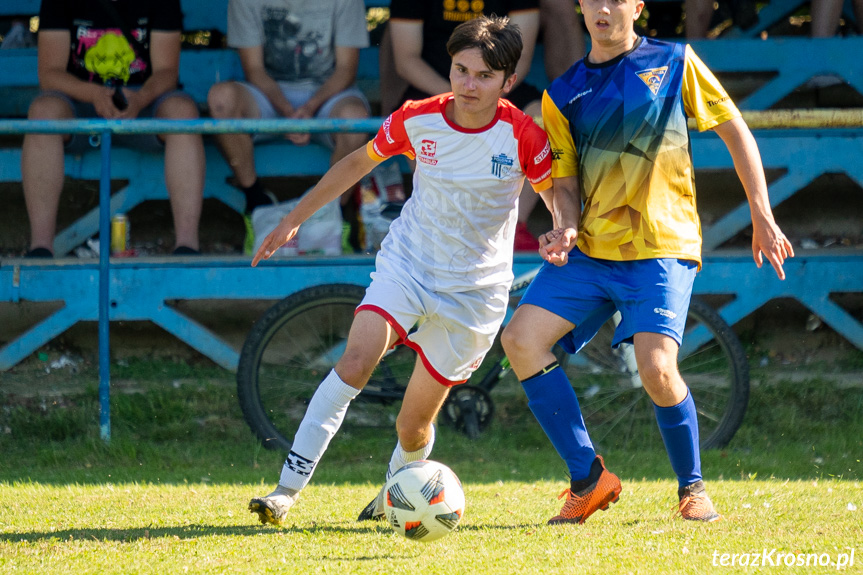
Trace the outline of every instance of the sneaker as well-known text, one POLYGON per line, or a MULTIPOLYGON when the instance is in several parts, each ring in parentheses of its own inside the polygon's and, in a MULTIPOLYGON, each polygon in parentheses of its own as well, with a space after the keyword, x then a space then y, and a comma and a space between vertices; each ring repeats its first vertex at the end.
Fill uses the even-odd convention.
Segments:
POLYGON ((243 214, 243 220, 245 228, 245 234, 243 244, 243 254, 252 256, 255 242, 255 233, 250 214, 243 214))
POLYGON ((567 498, 560 513, 549 520, 548 524, 574 523, 582 524, 597 510, 607 510, 610 504, 618 501, 622 488, 619 478, 605 468, 602 456, 597 456, 590 473, 598 477, 589 485, 576 493, 570 489, 566 489, 559 495, 558 499, 567 498), (595 465, 598 460, 599 465, 595 465))
POLYGON ((721 520, 721 516, 715 509, 711 501, 707 495, 703 481, 700 480, 692 484, 678 489, 679 503, 674 515, 680 514, 684 519, 689 520, 708 522, 713 522, 721 520))
POLYGON ((38 247, 32 249, 25 253, 24 258, 39 259, 46 259, 53 258, 54 256, 53 252, 47 248, 42 247, 38 247))
POLYGON ((386 490, 384 485, 374 499, 362 510, 358 517, 357 521, 380 520, 385 517, 384 506, 384 501, 386 490))
POLYGON ((248 509, 252 512, 258 514, 259 521, 264 524, 282 525, 288 511, 298 499, 299 492, 291 496, 275 493, 259 498, 253 498, 248 505, 248 509))
POLYGON ((539 242, 531 233, 528 228, 526 223, 522 222, 518 222, 516 226, 514 244, 514 251, 537 251, 539 248, 539 242))
POLYGON ((194 249, 187 246, 178 246, 173 250, 172 255, 177 255, 194 256, 201 255, 200 251, 194 249))

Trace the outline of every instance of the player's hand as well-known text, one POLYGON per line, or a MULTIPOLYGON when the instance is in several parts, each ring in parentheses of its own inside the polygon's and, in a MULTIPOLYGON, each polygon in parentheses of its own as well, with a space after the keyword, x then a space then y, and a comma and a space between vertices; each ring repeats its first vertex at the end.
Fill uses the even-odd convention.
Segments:
POLYGON ((287 217, 282 219, 273 231, 265 238, 260 247, 255 254, 252 261, 251 266, 254 267, 263 259, 269 259, 276 251, 280 247, 295 237, 299 228, 289 221, 287 217))
POLYGON ((539 236, 539 252, 543 259, 557 266, 564 266, 568 261, 568 254, 576 242, 578 231, 573 228, 559 228, 548 232, 539 236))
POLYGON ((764 222, 757 225, 753 222, 753 234, 752 247, 754 260, 758 268, 762 268, 763 260, 762 255, 766 257, 775 270, 780 280, 784 280, 786 276, 783 267, 784 261, 789 258, 794 257, 794 251, 791 243, 774 222, 764 222))
MULTIPOLYGON (((310 133, 301 133, 291 132, 286 135, 287 139, 296 145, 304 146, 308 144, 310 140, 310 133)), ((290 118, 295 119, 308 119, 313 117, 311 111, 304 106, 301 106, 294 111, 290 118)))

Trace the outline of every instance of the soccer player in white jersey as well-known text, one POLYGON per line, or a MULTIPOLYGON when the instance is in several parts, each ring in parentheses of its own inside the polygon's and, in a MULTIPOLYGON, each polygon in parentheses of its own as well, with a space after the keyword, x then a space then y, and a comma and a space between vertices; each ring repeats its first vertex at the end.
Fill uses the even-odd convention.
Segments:
MULTIPOLYGON (((387 119, 373 140, 334 165, 266 239, 252 260, 254 266, 296 235, 300 224, 387 158, 401 153, 417 160, 413 181, 413 193, 382 244, 372 282, 355 314, 344 354, 317 389, 296 434, 275 491, 266 496, 252 499, 248 507, 264 523, 280 524, 312 476, 315 466, 342 422, 350 402, 359 394, 387 349, 405 343, 419 353, 396 424, 398 441, 387 470, 387 477, 409 462, 429 458, 435 440, 433 421, 453 386, 465 382, 487 354, 504 318, 512 276, 512 260, 518 196, 525 176, 550 206, 551 154, 546 134, 528 117, 502 98, 516 81, 515 68, 523 48, 520 32, 507 18, 481 17, 458 26, 446 46, 452 58, 450 77, 452 92, 424 100, 407 102, 387 119)), ((383 518, 383 490, 360 514, 359 520, 383 518)))

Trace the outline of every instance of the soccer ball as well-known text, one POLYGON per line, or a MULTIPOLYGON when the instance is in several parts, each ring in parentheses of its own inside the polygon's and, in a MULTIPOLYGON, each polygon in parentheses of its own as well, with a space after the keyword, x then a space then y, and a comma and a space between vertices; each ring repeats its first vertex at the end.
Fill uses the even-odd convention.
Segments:
POLYGON ((427 460, 422 460, 405 465, 388 480, 386 487, 385 514, 393 529, 410 540, 426 542, 437 540, 455 529, 463 515, 465 504, 465 499, 460 480, 450 468, 438 462, 427 460))

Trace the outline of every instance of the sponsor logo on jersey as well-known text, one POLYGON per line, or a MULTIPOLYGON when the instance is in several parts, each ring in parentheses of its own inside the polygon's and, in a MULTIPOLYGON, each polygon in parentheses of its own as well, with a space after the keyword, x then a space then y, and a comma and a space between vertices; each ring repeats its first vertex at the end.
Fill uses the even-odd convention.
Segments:
POLYGON ((549 169, 543 174, 537 178, 529 178, 530 182, 535 184, 541 182, 547 178, 551 176, 551 169, 549 169))
POLYGON ((591 88, 587 90, 579 93, 574 96, 567 104, 569 104, 592 92, 592 88, 591 88))
POLYGON ((551 150, 552 156, 552 161, 559 160, 562 158, 564 154, 564 150, 559 148, 556 148, 551 150))
POLYGON ((492 174, 501 179, 505 177, 510 173, 510 169, 514 163, 514 159, 509 157, 506 154, 502 153, 497 155, 492 156, 491 161, 492 165, 491 170, 492 174))
POLYGON ((670 319, 675 319, 677 316, 677 314, 670 310, 662 308, 654 308, 654 313, 661 315, 670 319))
POLYGON ((434 157, 436 153, 436 142, 431 140, 425 139, 421 141, 421 147, 420 151, 421 155, 429 157, 434 157))
POLYGON ((635 72, 637 76, 641 79, 654 95, 657 95, 663 82, 664 77, 668 71, 668 66, 663 66, 665 67, 646 69, 641 71, 635 72))
POLYGON ((391 137, 390 130, 392 117, 389 115, 382 125, 384 133, 386 139, 389 144, 394 144, 395 142, 393 138, 391 137))
POLYGON ((729 96, 726 95, 716 100, 708 100, 707 103, 708 107, 712 107, 729 100, 729 96))
POLYGON ((438 160, 433 158, 436 154, 436 141, 425 139, 421 141, 420 152, 417 159, 421 162, 430 165, 437 165, 438 160))
POLYGON ((475 361, 469 366, 469 369, 474 370, 478 369, 480 366, 484 358, 484 355, 480 355, 482 356, 477 357, 475 361))
POLYGON ((540 153, 540 154, 535 157, 534 160, 535 165, 539 165, 548 155, 551 151, 548 141, 540 153))

